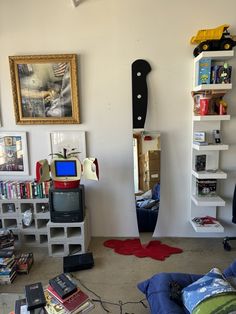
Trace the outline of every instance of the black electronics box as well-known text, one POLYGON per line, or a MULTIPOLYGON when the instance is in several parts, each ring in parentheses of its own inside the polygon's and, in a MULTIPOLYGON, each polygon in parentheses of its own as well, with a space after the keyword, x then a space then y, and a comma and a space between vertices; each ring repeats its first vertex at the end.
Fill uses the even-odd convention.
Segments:
POLYGON ((92 268, 94 265, 94 261, 93 256, 91 252, 87 252, 89 253, 83 253, 85 254, 67 256, 63 258, 63 268, 65 273, 88 269, 92 268))
POLYGON ((43 283, 40 282, 36 283, 28 285, 25 286, 25 292, 26 296, 27 308, 28 310, 32 310, 38 308, 43 307, 46 305, 46 301, 43 289, 42 284, 43 283))
POLYGON ((63 273, 49 280, 49 283, 53 289, 57 292, 59 296, 63 299, 69 296, 74 293, 77 289, 77 286, 63 273))

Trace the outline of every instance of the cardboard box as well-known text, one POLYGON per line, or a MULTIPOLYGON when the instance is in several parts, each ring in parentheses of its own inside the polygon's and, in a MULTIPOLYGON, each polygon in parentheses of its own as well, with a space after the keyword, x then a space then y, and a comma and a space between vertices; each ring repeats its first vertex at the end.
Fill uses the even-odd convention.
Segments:
POLYGON ((139 157, 139 170, 140 174, 144 174, 147 171, 152 171, 150 172, 157 170, 158 173, 160 173, 160 151, 156 150, 154 151, 149 151, 145 154, 144 154, 139 157))
POLYGON ((152 181, 159 182, 160 180, 160 174, 159 170, 154 170, 152 171, 145 171, 145 174, 144 172, 143 177, 144 181, 152 181))
POLYGON ((154 181, 148 181, 140 180, 140 189, 144 191, 147 191, 152 189, 158 182, 154 181))

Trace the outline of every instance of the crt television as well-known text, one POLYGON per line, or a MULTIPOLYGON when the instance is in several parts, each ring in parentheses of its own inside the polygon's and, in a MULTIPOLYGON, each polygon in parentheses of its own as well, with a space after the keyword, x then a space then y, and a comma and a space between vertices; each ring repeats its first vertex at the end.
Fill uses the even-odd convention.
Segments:
POLYGON ((79 185, 79 188, 70 189, 66 189, 50 188, 49 193, 49 205, 51 220, 53 222, 82 222, 84 219, 85 208, 85 204, 84 185, 79 185))

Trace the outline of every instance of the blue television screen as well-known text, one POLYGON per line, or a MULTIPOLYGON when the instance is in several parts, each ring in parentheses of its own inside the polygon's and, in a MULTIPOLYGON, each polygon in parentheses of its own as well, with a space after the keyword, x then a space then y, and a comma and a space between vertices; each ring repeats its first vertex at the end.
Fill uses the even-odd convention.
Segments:
POLYGON ((56 160, 55 163, 55 173, 57 177, 76 177, 77 175, 76 161, 74 160, 56 160))

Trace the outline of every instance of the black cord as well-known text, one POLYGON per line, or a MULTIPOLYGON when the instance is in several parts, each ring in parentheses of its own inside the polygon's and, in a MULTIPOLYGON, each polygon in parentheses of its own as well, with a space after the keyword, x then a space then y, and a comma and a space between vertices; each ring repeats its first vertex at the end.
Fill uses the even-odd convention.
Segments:
POLYGON ((104 300, 96 293, 90 289, 78 278, 73 274, 70 273, 70 275, 78 281, 80 285, 86 289, 88 291, 95 295, 98 299, 92 299, 92 301, 96 303, 100 303, 100 304, 105 312, 110 313, 112 313, 103 305, 105 304, 109 305, 118 306, 120 310, 120 314, 135 314, 133 313, 129 313, 127 312, 123 313, 123 307, 128 304, 139 304, 139 303, 143 305, 143 307, 148 308, 148 306, 143 302, 146 301, 146 298, 144 298, 138 301, 133 301, 123 302, 120 300, 119 299, 119 303, 112 302, 104 300))

